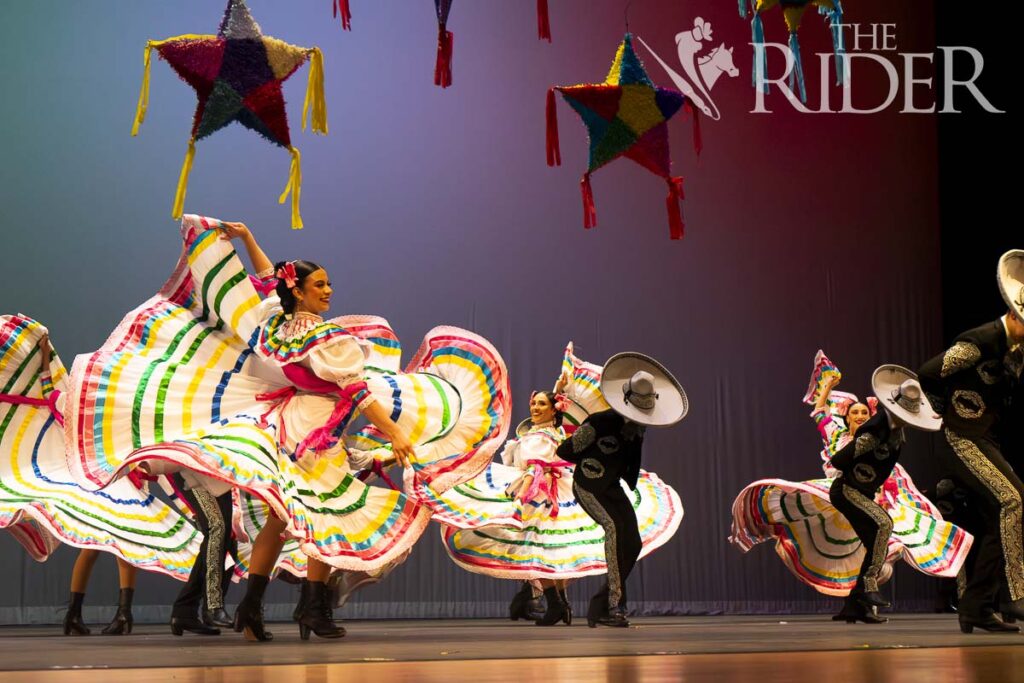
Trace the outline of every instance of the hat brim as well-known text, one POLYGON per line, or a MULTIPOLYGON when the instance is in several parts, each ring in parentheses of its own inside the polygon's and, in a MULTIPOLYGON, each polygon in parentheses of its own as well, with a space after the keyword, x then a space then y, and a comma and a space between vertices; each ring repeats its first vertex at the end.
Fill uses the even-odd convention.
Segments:
POLYGON ((889 364, 881 366, 874 371, 872 378, 872 389, 880 405, 905 424, 924 431, 938 431, 942 426, 941 416, 937 415, 922 388, 920 410, 916 413, 908 410, 895 401, 894 396, 898 396, 900 388, 905 381, 914 380, 916 384, 918 379, 916 374, 902 366, 889 364))
POLYGON ((997 280, 1000 292, 1009 309, 1019 321, 1024 322, 1024 250, 1010 250, 1000 257, 997 267, 997 280))
POLYGON ((673 375, 658 361, 648 356, 635 352, 625 352, 614 355, 605 364, 602 372, 600 387, 605 400, 614 411, 633 422, 652 427, 668 426, 680 422, 688 412, 688 399, 682 387, 673 375), (654 378, 654 390, 658 397, 652 410, 643 410, 625 401, 624 388, 637 371, 646 371, 654 378))

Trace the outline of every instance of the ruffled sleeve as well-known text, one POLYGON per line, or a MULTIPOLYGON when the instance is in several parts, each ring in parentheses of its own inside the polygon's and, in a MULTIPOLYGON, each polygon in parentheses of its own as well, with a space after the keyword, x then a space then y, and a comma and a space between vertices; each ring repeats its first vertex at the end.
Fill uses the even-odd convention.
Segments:
POLYGON ((283 312, 279 297, 272 295, 263 299, 256 308, 256 312, 261 326, 273 316, 283 312))
POLYGON ((823 440, 827 444, 836 428, 835 424, 827 405, 819 409, 814 409, 810 414, 823 440))
POLYGON ((311 351, 308 356, 310 368, 320 379, 336 384, 342 389, 351 394, 353 402, 362 410, 374 401, 363 378, 365 355, 363 347, 356 337, 345 337, 332 343, 319 346, 311 351))
POLYGON ((517 453, 519 449, 519 439, 510 439, 505 445, 500 455, 502 463, 507 466, 514 467, 519 467, 517 460, 517 453))

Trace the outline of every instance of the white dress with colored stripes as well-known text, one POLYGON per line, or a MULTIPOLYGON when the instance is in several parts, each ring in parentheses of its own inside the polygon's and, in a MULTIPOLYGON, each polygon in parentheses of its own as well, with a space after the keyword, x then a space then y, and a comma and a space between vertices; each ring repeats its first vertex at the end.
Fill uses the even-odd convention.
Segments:
MULTIPOLYGON (((181 221, 185 250, 174 273, 159 293, 128 314, 99 351, 76 359, 69 384, 69 457, 80 478, 99 488, 120 477, 133 463, 146 462, 153 469, 183 467, 238 488, 243 509, 256 500, 287 522, 287 531, 302 552, 341 569, 372 571, 404 555, 429 523, 429 512, 404 493, 365 485, 349 472, 344 431, 355 415, 348 411, 328 445, 296 457, 295 444, 307 435, 309 424, 302 412, 326 412, 325 396, 295 393, 282 368, 308 359, 313 352, 329 367, 334 360, 317 349, 337 345, 364 349, 361 371, 346 363, 333 374, 309 359, 309 368, 325 383, 361 374, 371 398, 383 404, 416 447, 417 460, 406 474, 407 481, 440 490, 477 475, 508 433, 507 378, 502 359, 486 340, 458 328, 435 328, 406 372, 397 372, 401 348, 386 321, 365 316, 321 322, 305 329, 292 328, 261 299, 229 242, 219 239, 218 220, 189 215, 181 221), (347 328, 348 321, 365 328, 364 333, 347 328)), ((367 428, 359 437, 381 454, 388 447, 375 431, 367 428)), ((356 395, 355 406, 370 398, 356 395)))
MULTIPOLYGON (((483 474, 442 494, 423 499, 442 526, 441 532, 446 551, 456 564, 469 571, 507 579, 568 579, 606 573, 603 530, 576 501, 572 489, 573 465, 560 460, 554 452, 566 435, 564 429, 550 425, 534 425, 506 445, 501 464, 493 462, 483 474), (515 496, 526 473, 534 478, 523 496, 515 496)), ((683 510, 678 494, 653 473, 642 470, 635 491, 621 483, 634 506, 643 544, 640 557, 645 556, 671 539, 681 522, 683 510)), ((588 413, 608 408, 598 389, 601 368, 576 359, 570 342, 562 362, 573 378, 566 392, 571 407, 563 417, 571 425, 581 423, 588 413)))
POLYGON ((67 380, 65 370, 55 353, 52 358, 48 377, 52 377, 52 385, 47 385, 40 367, 38 341, 47 330, 39 323, 22 315, 0 315, 0 394, 33 400, 36 404, 18 404, 0 399, 0 527, 10 532, 36 560, 44 561, 60 543, 110 552, 140 568, 163 573, 181 580, 187 579, 202 538, 192 523, 172 506, 152 494, 144 483, 142 491, 126 478, 117 480, 98 492, 80 487, 73 477, 65 457, 64 432, 59 421, 67 380), (57 395, 53 409, 41 403, 57 395))
MULTIPOLYGON (((828 410, 812 413, 824 443, 822 454, 826 478, 797 482, 778 479, 763 479, 746 486, 734 500, 731 542, 745 553, 758 543, 775 539, 775 549, 781 560, 798 579, 823 594, 845 596, 854 588, 866 550, 847 520, 829 502, 829 491, 836 473, 828 464, 831 457, 849 443, 852 438, 842 418, 832 413, 832 402, 828 410)), ((901 558, 920 571, 938 577, 955 577, 966 559, 974 538, 961 528, 943 520, 940 512, 916 487, 904 468, 898 463, 874 500, 888 512, 893 521, 893 532, 888 543, 888 555, 879 581, 887 581, 892 575, 894 563, 901 558)), ((833 392, 846 405, 857 398, 833 392)))

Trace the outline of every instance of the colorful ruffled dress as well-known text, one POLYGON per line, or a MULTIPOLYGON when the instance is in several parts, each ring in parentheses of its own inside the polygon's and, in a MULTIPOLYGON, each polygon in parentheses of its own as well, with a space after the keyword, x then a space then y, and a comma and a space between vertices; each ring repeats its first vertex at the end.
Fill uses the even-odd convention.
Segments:
POLYGON ((203 538, 191 522, 173 507, 148 491, 149 485, 139 477, 119 479, 100 492, 81 488, 70 473, 65 454, 62 410, 67 383, 65 368, 54 352, 48 372, 41 372, 38 342, 47 329, 34 320, 20 315, 0 315, 0 528, 8 530, 38 562, 47 559, 60 543, 110 552, 143 569, 160 572, 182 580, 187 579, 203 538))
MULTIPOLYGON (((505 579, 568 579, 606 573, 603 530, 578 504, 572 491, 573 465, 558 458, 554 452, 567 433, 554 425, 533 425, 521 424, 519 438, 509 442, 502 454, 502 463, 492 463, 483 474, 440 495, 422 499, 433 512, 433 518, 443 524, 441 532, 446 551, 456 564, 469 571, 505 579), (512 495, 527 472, 534 477, 522 501, 512 495)), ((654 474, 642 470, 636 491, 626 490, 635 507, 643 543, 641 558, 667 542, 675 534, 684 513, 678 494, 654 474)), ((599 390, 601 367, 577 360, 569 343, 562 364, 573 376, 566 393, 570 406, 562 421, 571 430, 591 413, 608 408, 599 390)))
MULTIPOLYGON (((858 398, 845 392, 832 391, 826 410, 811 412, 825 445, 821 453, 826 478, 797 482, 775 479, 757 480, 743 489, 734 501, 731 542, 746 553, 756 544, 774 539, 777 554, 798 579, 824 594, 845 597, 855 585, 865 550, 847 520, 829 502, 829 490, 836 475, 828 461, 852 439, 842 415, 858 398)), ((966 559, 974 537, 960 528, 943 520, 940 512, 916 487, 904 468, 898 464, 875 498, 893 520, 893 533, 889 540, 887 560, 879 581, 885 582, 891 577, 895 561, 901 557, 919 571, 938 577, 955 577, 966 559)), ((839 371, 819 350, 805 402, 813 404, 824 378, 839 371)), ((876 401, 868 401, 873 414, 876 401)))
MULTIPOLYGON (((182 220, 184 251, 171 278, 156 295, 128 314, 99 351, 76 359, 70 376, 67 433, 71 463, 82 480, 102 488, 133 464, 145 462, 152 471, 183 468, 237 488, 242 509, 257 499, 287 523, 287 535, 297 540, 299 551, 340 569, 374 570, 405 554, 426 527, 431 513, 400 492, 362 484, 349 469, 344 434, 360 406, 381 401, 416 448, 416 462, 406 472, 407 487, 445 488, 475 476, 486 464, 508 431, 508 386, 503 360, 486 340, 466 331, 445 327, 432 329, 407 371, 397 372, 400 353, 395 335, 381 318, 349 318, 379 331, 353 334, 345 320, 323 321, 309 316, 286 317, 271 297, 263 301, 229 242, 219 238, 218 220, 189 215, 182 220)), ((366 429, 367 438, 377 438, 376 450, 387 450, 374 429, 366 429)))

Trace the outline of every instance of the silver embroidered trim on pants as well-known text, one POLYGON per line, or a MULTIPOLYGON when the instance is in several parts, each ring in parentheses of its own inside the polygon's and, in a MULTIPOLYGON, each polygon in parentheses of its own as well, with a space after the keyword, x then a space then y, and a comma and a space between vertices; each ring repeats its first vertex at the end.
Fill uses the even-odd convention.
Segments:
POLYGON ((224 553, 225 523, 215 496, 203 488, 197 487, 191 490, 208 522, 205 561, 206 565, 205 582, 206 608, 211 611, 216 609, 223 608, 223 596, 221 588, 224 566, 224 553))
POLYGON ((864 547, 871 559, 868 567, 863 574, 863 584, 865 592, 875 592, 879 590, 878 580, 885 562, 889 539, 893 530, 893 522, 887 513, 875 502, 853 487, 843 484, 841 490, 843 497, 855 507, 868 516, 877 524, 878 528, 872 548, 864 547))
POLYGON ((573 487, 574 494, 584 509, 604 530, 605 540, 605 553, 608 572, 608 581, 609 589, 608 604, 609 610, 619 607, 622 600, 622 588, 621 577, 618 564, 617 545, 617 536, 614 521, 594 495, 580 488, 574 482, 573 487))
POLYGON ((1024 546, 1022 546, 1022 500, 1018 491, 1000 470, 987 458, 982 450, 972 441, 946 429, 945 433, 947 440, 958 457, 970 471, 986 488, 999 504, 1000 539, 1004 557, 1005 573, 1011 600, 1015 601, 1024 597, 1024 546))

